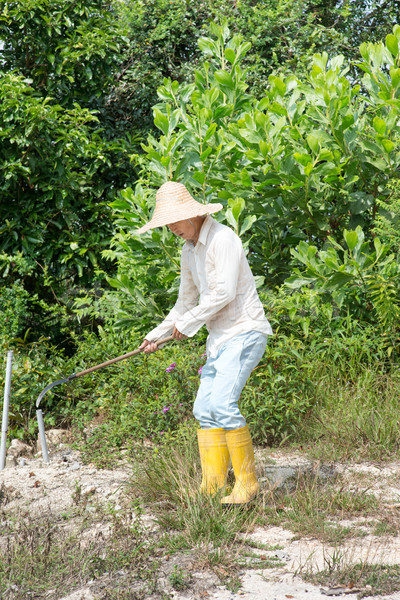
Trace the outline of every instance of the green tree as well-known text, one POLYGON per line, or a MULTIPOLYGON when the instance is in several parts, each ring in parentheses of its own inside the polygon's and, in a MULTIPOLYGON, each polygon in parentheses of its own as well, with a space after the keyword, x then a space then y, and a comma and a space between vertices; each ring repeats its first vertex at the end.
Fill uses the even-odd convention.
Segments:
MULTIPOLYGON (((157 231, 135 239, 131 231, 150 218, 153 204, 152 193, 163 181, 170 179, 184 182, 198 199, 205 202, 218 199, 227 206, 223 218, 242 237, 255 274, 271 284, 280 284, 292 273, 292 251, 303 241, 323 250, 329 237, 340 243, 343 229, 363 228, 367 242, 372 239, 374 220, 380 204, 389 194, 387 183, 396 176, 400 163, 400 153, 394 142, 399 134, 400 55, 399 51, 400 27, 396 26, 384 43, 362 45, 359 66, 365 72, 361 87, 352 85, 343 55, 329 59, 326 53, 314 55, 310 71, 305 78, 271 76, 265 97, 259 99, 247 91, 246 73, 240 66, 251 45, 239 36, 231 37, 226 23, 220 27, 213 25, 214 38, 199 38, 199 45, 207 58, 196 72, 193 83, 185 85, 166 79, 158 91, 160 102, 154 108, 154 121, 161 137, 150 135, 144 149, 147 155, 136 157, 148 192, 136 195, 129 189, 114 207, 123 218, 122 239, 115 241, 121 253, 130 258, 133 266, 141 253, 141 265, 153 263, 154 244, 161 238, 157 231)), ((152 280, 136 281, 144 297, 155 295, 152 280)), ((175 264, 171 263, 164 274, 170 282, 177 276, 175 264)), ((119 288, 129 293, 120 273, 119 288)), ((162 233, 163 244, 169 235, 162 233)))
POLYGON ((44 97, 51 96, 57 104, 70 109, 77 102, 84 108, 97 108, 99 103, 104 102, 104 93, 118 68, 123 33, 120 26, 113 4, 108 5, 100 0, 79 1, 73 0, 58 1, 46 0, 24 0, 17 2, 0 2, 0 38, 3 42, 0 53, 3 72, 16 72, 32 80, 32 86, 44 97))
MULTIPOLYGON (((30 85, 30 81, 19 75, 4 74, 0 79, 0 97, 1 101, 0 118, 0 206, 2 218, 0 229, 0 250, 11 255, 21 250, 28 257, 34 260, 37 266, 33 277, 27 280, 28 291, 40 291, 45 276, 50 277, 57 289, 62 288, 61 280, 68 276, 72 282, 75 277, 81 277, 89 265, 96 266, 99 249, 106 244, 111 232, 111 227, 104 198, 106 183, 97 175, 107 160, 103 140, 92 129, 93 123, 97 123, 97 119, 93 113, 76 105, 73 109, 67 110, 37 95, 30 85)), ((7 271, 8 280, 12 277, 12 272, 7 271)))
MULTIPOLYGON (((120 53, 124 40, 123 31, 113 3, 107 5, 97 0, 86 2, 52 2, 40 0, 25 0, 21 2, 0 2, 0 209, 2 218, 0 226, 0 250, 12 257, 21 252, 36 266, 23 276, 23 283, 27 291, 47 300, 67 302, 76 285, 91 285, 97 268, 103 263, 100 252, 109 243, 113 228, 108 204, 114 194, 115 187, 135 177, 128 155, 136 142, 135 131, 116 131, 107 102, 120 61, 120 53)), ((11 284, 20 276, 8 268, 4 284, 11 284)))
MULTIPOLYGON (((399 16, 397 0, 366 0, 333 3, 327 0, 232 0, 228 2, 220 0, 201 0, 195 4, 187 0, 129 0, 120 5, 119 11, 128 40, 123 53, 123 65, 117 79, 111 101, 112 108, 121 125, 148 131, 153 127, 151 107, 157 100, 157 89, 164 77, 187 84, 203 59, 197 43, 199 37, 210 35, 210 23, 221 23, 225 18, 232 33, 241 35, 253 45, 241 64, 248 69, 246 81, 256 97, 263 95, 268 83, 268 77, 273 73, 305 75, 313 54, 325 51, 330 55, 343 54, 350 62, 356 55, 362 41, 377 42, 390 32, 399 16)), ((352 76, 357 78, 358 70, 352 69, 352 76)))

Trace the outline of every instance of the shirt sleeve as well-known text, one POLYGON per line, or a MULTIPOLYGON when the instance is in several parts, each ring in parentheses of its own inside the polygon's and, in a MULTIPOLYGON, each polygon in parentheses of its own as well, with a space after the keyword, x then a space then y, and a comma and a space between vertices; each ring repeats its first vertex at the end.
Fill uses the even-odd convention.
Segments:
POLYGON ((194 282, 190 269, 188 261, 187 253, 184 246, 182 251, 181 260, 181 277, 178 298, 175 304, 162 323, 146 335, 144 338, 151 342, 159 340, 172 334, 175 323, 184 314, 196 306, 199 296, 199 292, 194 282))
POLYGON ((212 317, 236 297, 242 246, 240 240, 231 232, 226 232, 216 237, 208 253, 205 266, 208 283, 208 292, 202 295, 198 304, 188 310, 176 320, 175 324, 178 330, 186 336, 191 337, 212 317))

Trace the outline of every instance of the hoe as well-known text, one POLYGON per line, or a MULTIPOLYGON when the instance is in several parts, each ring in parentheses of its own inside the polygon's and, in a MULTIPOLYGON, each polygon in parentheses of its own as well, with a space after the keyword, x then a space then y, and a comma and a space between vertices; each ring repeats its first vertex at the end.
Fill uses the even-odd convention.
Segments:
MULTIPOLYGON (((66 378, 58 380, 45 387, 38 397, 36 403, 37 408, 36 412, 38 423, 40 440, 41 442, 43 459, 45 463, 49 463, 48 453, 44 426, 43 415, 42 411, 39 407, 42 399, 45 393, 57 385, 64 383, 66 383, 95 371, 109 366, 118 362, 129 358, 142 352, 142 350, 137 349, 115 358, 92 367, 77 373, 72 374, 66 378)), ((169 337, 162 339, 157 342, 159 346, 173 340, 173 336, 169 336, 169 337)))

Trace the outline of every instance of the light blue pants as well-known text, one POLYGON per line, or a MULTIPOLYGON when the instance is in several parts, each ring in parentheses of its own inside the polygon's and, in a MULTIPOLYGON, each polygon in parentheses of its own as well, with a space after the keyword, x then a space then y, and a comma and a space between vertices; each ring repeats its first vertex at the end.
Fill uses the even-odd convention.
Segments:
POLYGON ((267 336, 257 331, 250 331, 233 338, 223 345, 215 358, 209 358, 203 367, 198 391, 194 405, 193 414, 199 422, 202 429, 221 428, 228 430, 238 429, 245 426, 246 422, 239 409, 238 402, 241 392, 252 371, 259 362, 264 353, 267 342, 267 336))

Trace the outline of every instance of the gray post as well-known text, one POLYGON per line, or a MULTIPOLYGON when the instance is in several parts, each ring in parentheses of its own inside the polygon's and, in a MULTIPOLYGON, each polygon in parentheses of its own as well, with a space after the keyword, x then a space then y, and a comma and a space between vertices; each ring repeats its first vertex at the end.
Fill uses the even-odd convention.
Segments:
POLYGON ((42 410, 38 409, 36 412, 38 424, 39 431, 39 435, 41 443, 43 461, 46 463, 49 463, 49 459, 46 439, 45 434, 44 424, 42 410))
POLYGON ((4 396, 4 400, 2 420, 1 438, 0 451, 0 471, 4 469, 5 465, 6 451, 6 441, 8 426, 9 404, 10 393, 11 383, 12 361, 13 357, 13 351, 8 351, 7 356, 6 376, 5 381, 4 396))

